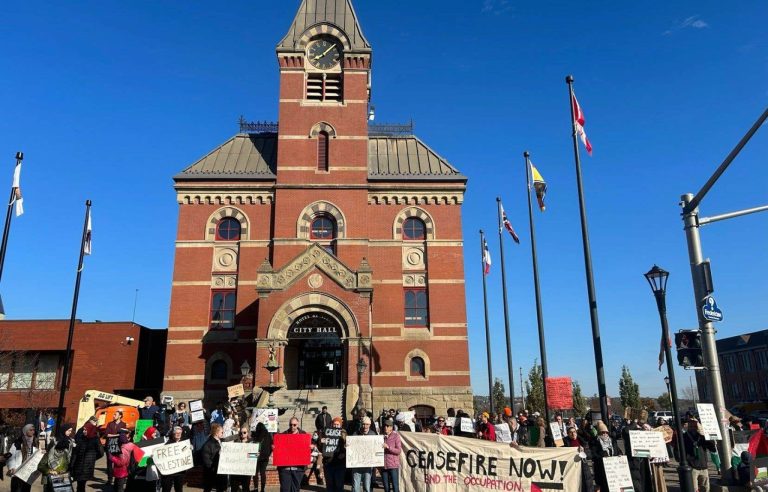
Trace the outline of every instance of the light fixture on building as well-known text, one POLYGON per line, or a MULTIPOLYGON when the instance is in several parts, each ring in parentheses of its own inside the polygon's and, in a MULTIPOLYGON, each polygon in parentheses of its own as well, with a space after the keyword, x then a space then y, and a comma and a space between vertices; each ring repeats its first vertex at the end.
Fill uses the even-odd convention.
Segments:
POLYGON ((371 105, 369 107, 368 116, 368 120, 370 121, 374 121, 375 117, 375 106, 371 105))
POLYGON ((251 368, 250 365, 246 359, 240 367, 241 375, 246 377, 249 373, 251 368))
POLYGON ((364 359, 362 358, 361 357, 356 365, 358 374, 361 378, 367 367, 367 365, 364 359))
POLYGON ((131 345, 134 341, 135 340, 134 337, 128 336, 126 336, 125 339, 125 345, 131 345))

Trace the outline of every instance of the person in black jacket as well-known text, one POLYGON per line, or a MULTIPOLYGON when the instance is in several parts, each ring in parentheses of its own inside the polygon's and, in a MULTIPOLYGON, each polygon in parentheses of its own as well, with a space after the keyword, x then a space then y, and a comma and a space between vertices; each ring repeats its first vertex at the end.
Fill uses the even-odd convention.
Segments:
POLYGON ((323 406, 321 412, 317 416, 315 422, 315 426, 318 433, 322 433, 326 428, 330 428, 332 424, 332 419, 331 415, 327 412, 327 406, 323 406))
POLYGON ((223 435, 223 430, 220 424, 215 423, 211 425, 210 436, 204 445, 201 451, 201 459, 203 466, 203 474, 204 492, 209 492, 215 488, 218 492, 226 492, 227 488, 227 476, 217 474, 221 445, 220 441, 223 435))
POLYGON ((616 442, 611 436, 605 423, 598 421, 597 426, 598 436, 591 441, 591 450, 593 459, 594 475, 596 486, 602 492, 608 492, 608 488, 607 479, 603 459, 609 457, 617 456, 621 455, 616 442))
POLYGON ((254 490, 258 492, 265 492, 266 482, 266 471, 272 451, 272 436, 267 430, 265 424, 259 421, 252 435, 252 441, 259 443, 259 454, 257 462, 257 473, 254 479, 254 490))
MULTIPOLYGON (((176 492, 182 492, 183 488, 183 483, 185 471, 175 473, 166 475, 161 475, 160 481, 161 483, 162 492, 170 492, 172 488, 176 492)), ((166 443, 166 445, 174 444, 179 442, 182 440, 183 430, 181 426, 175 426, 172 431, 170 437, 166 443)))
MULTIPOLYGON (((298 492, 301 486, 301 482, 304 474, 305 468, 304 466, 277 466, 281 492, 298 492)), ((289 422, 289 429, 283 432, 283 434, 306 434, 306 432, 299 428, 299 422, 296 417, 292 417, 289 422)))
POLYGON ((72 471, 71 476, 73 480, 77 482, 77 492, 85 492, 86 482, 94 479, 94 474, 95 462, 103 456, 104 452, 99 440, 95 417, 91 417, 77 433, 75 439, 75 446, 72 458, 72 471))
POLYGON ((716 452, 717 448, 715 442, 707 440, 703 435, 699 433, 699 422, 695 417, 691 417, 688 421, 688 430, 684 433, 683 437, 687 460, 692 469, 692 475, 694 486, 698 488, 699 492, 709 492, 708 457, 709 452, 716 452))

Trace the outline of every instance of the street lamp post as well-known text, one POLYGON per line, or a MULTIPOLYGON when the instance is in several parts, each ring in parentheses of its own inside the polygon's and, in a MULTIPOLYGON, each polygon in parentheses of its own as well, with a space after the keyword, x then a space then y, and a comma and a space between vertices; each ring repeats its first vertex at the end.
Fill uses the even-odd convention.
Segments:
POLYGON ((673 362, 669 340, 668 325, 666 314, 666 306, 665 297, 667 280, 670 273, 654 265, 652 269, 644 275, 650 285, 655 297, 662 327, 662 343, 664 347, 668 372, 668 376, 664 382, 668 382, 676 426, 676 442, 678 450, 679 462, 678 470, 681 492, 695 492, 690 468, 687 463, 682 431, 683 429, 678 404, 675 376, 673 362))
POLYGON ((362 377, 367 367, 365 360, 361 357, 356 365, 357 369, 358 377, 358 383, 359 391, 358 398, 356 404, 357 410, 363 408, 362 395, 362 377))
POLYGON ((665 376, 664 379, 667 388, 667 392, 670 404, 670 410, 671 408, 672 410, 673 406, 672 398, 670 390, 670 381, 669 376, 665 376))

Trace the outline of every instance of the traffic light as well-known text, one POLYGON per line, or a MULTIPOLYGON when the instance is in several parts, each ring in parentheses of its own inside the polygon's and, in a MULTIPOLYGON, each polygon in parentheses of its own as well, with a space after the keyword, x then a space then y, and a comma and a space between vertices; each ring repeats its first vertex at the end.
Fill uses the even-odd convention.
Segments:
POLYGON ((697 330, 684 330, 675 334, 675 343, 677 351, 677 355, 678 363, 685 368, 704 368, 704 363, 702 347, 701 332, 697 330))

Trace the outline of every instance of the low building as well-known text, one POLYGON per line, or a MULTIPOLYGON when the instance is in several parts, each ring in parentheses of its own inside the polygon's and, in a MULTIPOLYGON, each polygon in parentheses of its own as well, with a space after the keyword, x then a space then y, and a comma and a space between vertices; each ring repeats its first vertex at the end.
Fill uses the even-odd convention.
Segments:
MULTIPOLYGON (((167 330, 152 329, 130 322, 83 322, 79 320, 75 323, 68 390, 65 395, 65 421, 75 422, 80 400, 88 389, 141 398, 148 394, 158 397, 162 387, 167 330)), ((21 418, 28 420, 40 410, 57 408, 63 373, 70 320, 2 320, 0 324, 0 423, 18 424, 21 418)))

